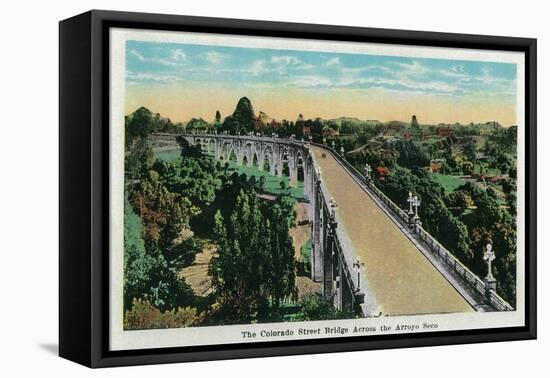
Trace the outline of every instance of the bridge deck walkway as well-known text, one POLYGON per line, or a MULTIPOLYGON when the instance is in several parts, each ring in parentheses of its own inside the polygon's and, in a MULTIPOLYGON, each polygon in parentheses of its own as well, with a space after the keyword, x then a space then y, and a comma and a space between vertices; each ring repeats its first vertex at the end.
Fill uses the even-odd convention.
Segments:
POLYGON ((383 315, 408 315, 419 314, 469 312, 474 310, 468 303, 392 221, 387 216, 366 192, 362 190, 353 179, 330 154, 318 147, 311 146, 321 170, 321 177, 330 193, 337 202, 339 215, 348 236, 358 257, 365 265, 363 269, 370 289, 383 315), (326 158, 321 156, 326 152, 326 158))

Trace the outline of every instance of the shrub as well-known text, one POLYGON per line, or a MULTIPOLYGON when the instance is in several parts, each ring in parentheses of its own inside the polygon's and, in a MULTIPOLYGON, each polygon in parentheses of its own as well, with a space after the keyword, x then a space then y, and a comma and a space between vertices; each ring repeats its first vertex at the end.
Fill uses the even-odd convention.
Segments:
POLYGON ((176 309, 169 310, 162 312, 157 308, 152 305, 149 301, 140 299, 133 299, 132 308, 126 311, 124 318, 124 330, 131 330, 165 328, 178 328, 191 326, 198 321, 197 312, 195 308, 187 307, 180 307, 176 309))
POLYGON ((303 297, 298 304, 300 309, 293 320, 298 321, 323 320, 348 319, 351 319, 355 317, 353 313, 349 311, 340 311, 333 307, 331 303, 323 299, 319 293, 313 293, 303 297))

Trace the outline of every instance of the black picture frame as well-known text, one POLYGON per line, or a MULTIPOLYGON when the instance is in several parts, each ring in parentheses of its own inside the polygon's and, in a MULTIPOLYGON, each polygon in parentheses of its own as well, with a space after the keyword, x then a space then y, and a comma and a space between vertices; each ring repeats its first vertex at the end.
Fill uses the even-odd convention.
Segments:
POLYGON ((90 367, 100 367, 241 358, 395 348, 532 339, 536 338, 536 71, 536 39, 320 25, 106 11, 94 10, 60 22, 59 85, 59 132, 60 207, 59 242, 59 356, 90 367), (526 104, 525 113, 526 189, 525 194, 526 214, 525 299, 526 303, 525 326, 521 327, 379 336, 335 338, 316 340, 280 341, 256 343, 118 351, 108 351, 108 319, 109 187, 109 31, 111 27, 279 37, 429 46, 525 52, 525 84, 526 104))

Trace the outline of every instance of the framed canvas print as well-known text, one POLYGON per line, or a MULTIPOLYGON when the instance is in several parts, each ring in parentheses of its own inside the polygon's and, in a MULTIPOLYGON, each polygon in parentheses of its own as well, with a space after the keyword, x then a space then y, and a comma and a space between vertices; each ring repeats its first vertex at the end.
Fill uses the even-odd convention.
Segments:
POLYGON ((535 255, 536 174, 536 41, 531 39, 100 11, 92 11, 60 22, 60 356, 94 367, 527 339, 536 337, 535 255))

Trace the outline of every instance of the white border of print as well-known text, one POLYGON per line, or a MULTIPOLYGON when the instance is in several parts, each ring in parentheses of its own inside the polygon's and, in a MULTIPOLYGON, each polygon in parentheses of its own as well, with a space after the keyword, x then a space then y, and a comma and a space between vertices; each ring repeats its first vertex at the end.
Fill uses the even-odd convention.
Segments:
POLYGON ((525 234, 524 230, 525 220, 525 92, 524 80, 525 70, 523 53, 512 52, 363 43, 259 37, 112 28, 110 34, 110 229, 109 350, 122 350, 190 346, 335 337, 409 333, 525 326, 525 234), (327 52, 340 52, 361 54, 485 61, 515 63, 517 67, 517 92, 518 158, 517 205, 518 209, 517 226, 517 311, 507 312, 418 315, 345 320, 280 323, 127 331, 123 331, 123 273, 124 155, 125 44, 127 39, 135 40, 254 48, 263 48, 327 52))

